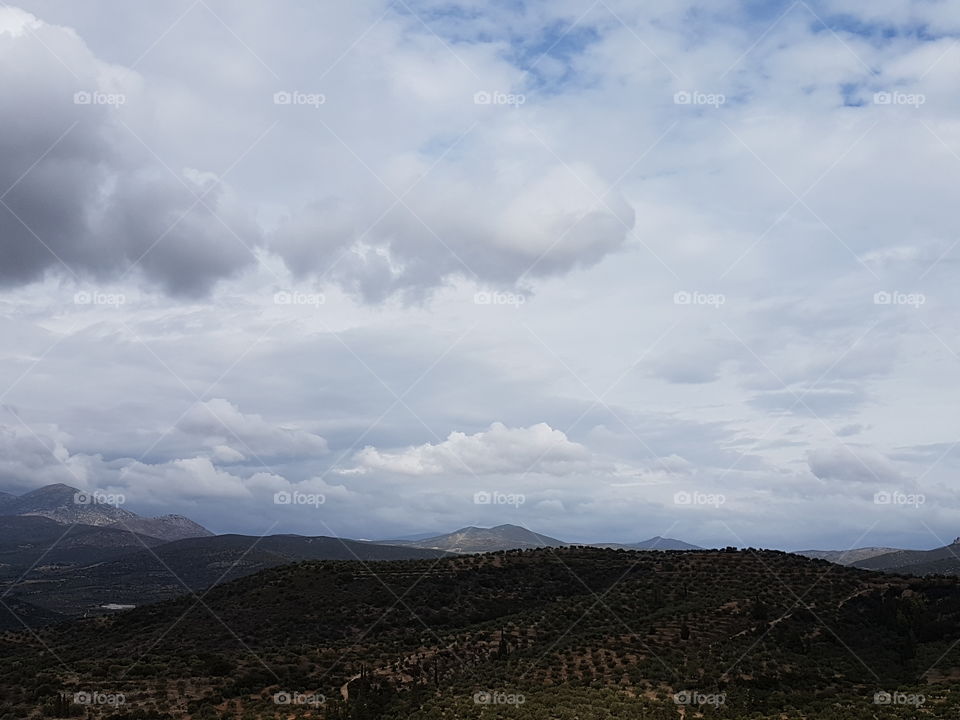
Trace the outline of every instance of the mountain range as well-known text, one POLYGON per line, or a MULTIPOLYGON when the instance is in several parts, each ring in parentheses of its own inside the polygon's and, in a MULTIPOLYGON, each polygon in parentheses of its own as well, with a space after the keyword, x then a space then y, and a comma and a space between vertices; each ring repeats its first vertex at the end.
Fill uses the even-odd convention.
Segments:
POLYGON ((490 528, 483 528, 472 526, 462 528, 451 533, 435 536, 414 536, 405 539, 385 540, 381 542, 410 547, 426 548, 456 553, 479 553, 514 549, 555 548, 577 545, 585 545, 613 549, 650 550, 687 550, 702 549, 697 546, 678 540, 658 536, 631 544, 603 543, 571 543, 537 533, 516 525, 504 524, 490 528))
POLYGON ((855 563, 856 567, 865 569, 914 575, 960 575, 960 538, 956 538, 950 545, 930 550, 895 550, 885 554, 864 559, 855 563))
POLYGON ((871 558, 899 551, 897 549, 886 547, 865 547, 840 551, 836 550, 810 550, 796 551, 797 554, 814 559, 821 559, 841 565, 852 565, 871 558))
MULTIPOLYGON (((447 534, 423 534, 400 539, 371 542, 330 537, 215 535, 182 515, 147 518, 65 485, 52 485, 21 495, 0 493, 0 591, 8 606, 0 609, 0 629, 15 629, 23 625, 40 626, 76 617, 108 614, 119 608, 159 602, 279 566, 299 562, 325 560, 372 562, 399 560, 438 559, 447 556, 519 550, 589 547, 582 543, 571 543, 509 523, 490 528, 468 526, 447 534)), ((798 555, 868 570, 917 575, 939 574, 960 575, 960 544, 926 552, 874 547, 842 551, 801 550, 798 555)), ((697 546, 678 540, 658 536, 633 543, 596 543, 588 546, 621 551, 700 551, 697 546)))
POLYGON ((821 559, 842 565, 883 572, 922 576, 931 575, 960 575, 960 538, 956 538, 950 545, 930 550, 909 550, 881 547, 869 547, 840 551, 805 550, 795 553, 814 559, 821 559))

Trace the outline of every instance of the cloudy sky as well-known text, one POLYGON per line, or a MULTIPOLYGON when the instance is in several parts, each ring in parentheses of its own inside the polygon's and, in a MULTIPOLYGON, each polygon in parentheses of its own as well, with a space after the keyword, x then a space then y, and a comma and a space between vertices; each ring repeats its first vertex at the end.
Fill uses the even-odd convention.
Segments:
POLYGON ((960 533, 957 392, 960 369, 957 190, 960 179, 960 4, 937 0, 636 2, 625 0, 332 0, 322 3, 175 0, 150 6, 115 0, 17 0, 0 12, 0 484, 15 493, 56 482, 122 494, 137 513, 183 513, 219 532, 281 532, 375 538, 510 522, 570 541, 631 541, 664 534, 700 544, 841 548, 866 545, 940 546, 960 533))

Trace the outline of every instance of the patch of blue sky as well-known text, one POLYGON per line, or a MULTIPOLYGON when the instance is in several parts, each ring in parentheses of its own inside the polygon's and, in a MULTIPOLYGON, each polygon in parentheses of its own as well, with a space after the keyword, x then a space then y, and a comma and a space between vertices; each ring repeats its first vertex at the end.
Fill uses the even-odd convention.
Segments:
POLYGON ((557 21, 545 28, 533 38, 514 38, 511 44, 511 62, 526 73, 527 88, 547 93, 556 92, 575 80, 577 60, 591 45, 601 39, 601 34, 595 26, 583 24, 576 24, 572 21, 557 21))
POLYGON ((772 23, 783 15, 804 14, 808 16, 811 29, 815 32, 834 32, 841 35, 854 35, 879 44, 898 38, 911 38, 922 41, 932 41, 945 36, 932 31, 927 23, 912 21, 897 25, 887 20, 867 20, 854 14, 833 12, 829 3, 824 0, 744 0, 743 5, 746 16, 750 22, 762 23, 767 22, 772 23))
POLYGON ((843 101, 843 105, 847 107, 861 107, 870 104, 865 98, 864 92, 864 85, 860 83, 842 83, 840 86, 840 93, 843 101))
POLYGON ((575 80, 576 59, 593 43, 601 39, 601 32, 589 22, 589 18, 568 17, 533 30, 527 23, 528 3, 520 0, 492 0, 481 5, 433 0, 396 0, 392 5, 393 11, 402 16, 407 16, 414 22, 421 22, 448 43, 467 42, 503 43, 507 59, 525 73, 524 88, 550 93, 558 91, 575 80))
POLYGON ((870 41, 876 44, 882 44, 899 39, 911 39, 923 42, 933 41, 939 39, 945 35, 933 33, 926 23, 912 22, 900 25, 896 25, 886 22, 868 22, 850 15, 835 15, 830 17, 821 16, 822 22, 816 22, 812 27, 814 31, 824 32, 828 29, 839 34, 853 35, 870 41))

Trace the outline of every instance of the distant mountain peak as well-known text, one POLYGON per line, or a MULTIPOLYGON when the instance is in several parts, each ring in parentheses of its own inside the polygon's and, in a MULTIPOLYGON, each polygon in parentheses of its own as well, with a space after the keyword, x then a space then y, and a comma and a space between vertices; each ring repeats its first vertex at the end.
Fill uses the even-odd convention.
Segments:
POLYGON ((390 541, 397 545, 442 550, 459 553, 473 553, 492 552, 502 550, 565 546, 567 543, 532 531, 526 528, 512 524, 503 524, 489 528, 467 526, 447 534, 415 540, 390 541))
POLYGON ((73 496, 80 492, 80 489, 61 483, 56 483, 41 487, 26 493, 20 496, 21 499, 44 497, 62 497, 73 496))
POLYGON ((99 496, 62 483, 54 483, 17 496, 1 496, 0 501, 0 515, 27 516, 43 517, 64 525, 83 525, 97 527, 110 527, 128 531, 166 541, 208 536, 213 534, 188 518, 178 515, 168 515, 158 518, 144 518, 117 505, 105 503, 99 496))
POLYGON ((680 550, 703 550, 700 546, 695 545, 676 539, 663 537, 658 535, 645 540, 627 544, 615 543, 594 543, 594 547, 611 548, 621 548, 627 550, 649 550, 653 551, 680 550))

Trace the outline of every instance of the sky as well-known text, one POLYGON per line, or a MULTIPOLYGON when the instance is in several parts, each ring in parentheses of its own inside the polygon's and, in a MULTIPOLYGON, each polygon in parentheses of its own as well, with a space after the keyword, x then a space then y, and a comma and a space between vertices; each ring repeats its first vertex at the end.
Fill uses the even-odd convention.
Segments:
POLYGON ((17 494, 54 482, 122 497, 126 508, 148 515, 183 513, 217 532, 292 533, 378 539, 511 522, 568 541, 632 542, 660 534, 702 545, 843 549, 866 545, 935 548, 960 535, 956 395, 960 373, 957 188, 960 177, 960 4, 930 0, 738 2, 338 0, 322 3, 179 0, 147 5, 115 0, 17 0, 0 11, 0 488, 17 494))

